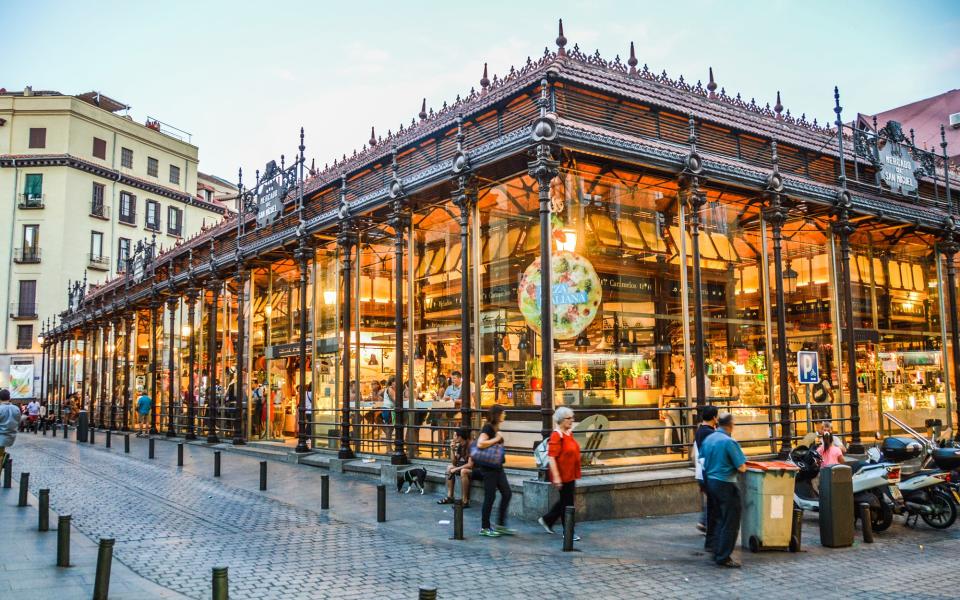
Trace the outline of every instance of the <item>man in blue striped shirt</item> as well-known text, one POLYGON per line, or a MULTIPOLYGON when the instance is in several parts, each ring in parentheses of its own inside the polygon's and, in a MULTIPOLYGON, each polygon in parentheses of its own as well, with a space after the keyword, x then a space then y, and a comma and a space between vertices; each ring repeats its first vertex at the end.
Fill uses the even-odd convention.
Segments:
POLYGON ((742 506, 739 488, 737 484, 738 474, 746 470, 746 459, 738 443, 731 437, 734 427, 734 421, 732 413, 722 413, 718 421, 719 427, 715 433, 706 437, 700 449, 700 455, 704 461, 703 473, 709 498, 707 532, 705 548, 714 553, 714 560, 718 566, 738 569, 741 565, 730 557, 735 546, 739 530, 742 506))

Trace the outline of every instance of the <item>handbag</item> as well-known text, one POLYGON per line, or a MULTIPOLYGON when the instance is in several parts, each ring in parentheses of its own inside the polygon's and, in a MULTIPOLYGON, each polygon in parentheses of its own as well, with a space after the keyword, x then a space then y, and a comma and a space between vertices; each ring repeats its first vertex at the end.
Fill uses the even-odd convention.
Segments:
POLYGON ((470 451, 470 455, 474 463, 479 466, 498 469, 502 467, 505 459, 505 449, 503 444, 495 444, 483 449, 479 448, 476 440, 471 443, 470 451))

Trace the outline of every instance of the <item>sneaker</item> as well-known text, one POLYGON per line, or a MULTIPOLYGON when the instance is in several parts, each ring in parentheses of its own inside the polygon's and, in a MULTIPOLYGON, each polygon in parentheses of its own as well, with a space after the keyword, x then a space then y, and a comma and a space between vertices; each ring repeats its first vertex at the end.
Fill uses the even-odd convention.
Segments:
POLYGON ((496 533, 500 535, 506 535, 511 536, 517 533, 516 529, 509 528, 505 526, 498 525, 495 528, 496 533))
POLYGON ((704 533, 706 532, 706 526, 702 523, 697 522, 696 526, 697 530, 704 533))
POLYGON ((741 568, 741 564, 729 558, 724 561, 716 563, 718 567, 737 569, 741 568))
POLYGON ((491 529, 481 529, 479 533, 480 536, 489 537, 499 537, 502 535, 498 531, 491 529))
POLYGON ((582 539, 579 535, 575 534, 574 533, 573 540, 574 542, 578 542, 582 539))
POLYGON ((538 518, 538 522, 548 534, 555 534, 555 532, 545 521, 543 517, 539 517, 541 518, 538 518))

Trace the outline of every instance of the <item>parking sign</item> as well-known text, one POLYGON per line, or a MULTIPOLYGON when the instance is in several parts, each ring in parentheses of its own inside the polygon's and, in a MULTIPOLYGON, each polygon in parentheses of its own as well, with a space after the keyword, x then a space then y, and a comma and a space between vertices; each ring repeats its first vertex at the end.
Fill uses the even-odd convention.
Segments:
POLYGON ((818 358, 818 353, 813 351, 797 351, 798 381, 802 384, 816 384, 820 382, 818 358))

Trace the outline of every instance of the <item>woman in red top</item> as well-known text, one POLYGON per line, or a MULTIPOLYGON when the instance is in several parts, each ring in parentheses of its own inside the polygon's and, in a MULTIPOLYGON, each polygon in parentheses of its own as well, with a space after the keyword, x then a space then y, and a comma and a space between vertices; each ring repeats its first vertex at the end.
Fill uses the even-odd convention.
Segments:
MULTIPOLYGON (((552 485, 559 490, 559 499, 548 512, 537 520, 547 532, 553 534, 553 526, 558 519, 563 520, 566 506, 574 506, 575 488, 576 482, 581 476, 581 454, 579 445, 573 435, 574 412, 569 408, 564 406, 556 409, 553 417, 556 428, 552 433, 548 441, 549 471, 552 485)), ((579 536, 574 536, 574 541, 579 541, 579 536)))

